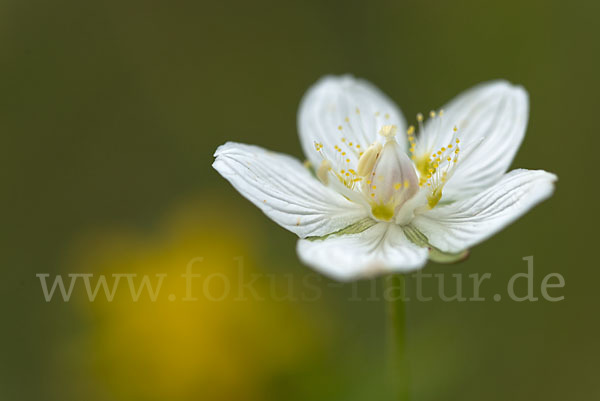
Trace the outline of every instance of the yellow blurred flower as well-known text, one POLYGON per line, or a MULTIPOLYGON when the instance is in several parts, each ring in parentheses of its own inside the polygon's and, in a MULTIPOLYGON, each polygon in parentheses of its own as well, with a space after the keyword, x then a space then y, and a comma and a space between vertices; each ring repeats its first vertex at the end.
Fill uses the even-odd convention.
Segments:
POLYGON ((147 275, 158 294, 155 302, 151 301, 146 288, 135 303, 127 287, 127 278, 121 279, 112 302, 108 302, 101 288, 93 303, 85 297, 74 297, 91 325, 82 350, 72 353, 86 362, 93 378, 111 398, 117 400, 264 400, 271 381, 280 373, 295 369, 321 348, 323 338, 315 334, 315 322, 301 303, 275 301, 271 295, 273 285, 281 291, 281 279, 276 275, 264 275, 242 293, 238 284, 240 268, 247 282, 252 274, 264 272, 256 267, 254 251, 260 238, 242 218, 218 211, 234 208, 196 203, 183 207, 168 217, 156 235, 149 237, 116 231, 98 236, 81 244, 76 258, 79 268, 95 275, 91 282, 94 288, 98 274, 105 274, 110 288, 113 282, 112 274, 135 273, 134 282, 139 285, 143 275, 147 275), (201 276, 191 279, 193 301, 181 300, 190 295, 184 275, 190 261, 193 273, 201 276), (158 291, 156 274, 166 274, 158 291))

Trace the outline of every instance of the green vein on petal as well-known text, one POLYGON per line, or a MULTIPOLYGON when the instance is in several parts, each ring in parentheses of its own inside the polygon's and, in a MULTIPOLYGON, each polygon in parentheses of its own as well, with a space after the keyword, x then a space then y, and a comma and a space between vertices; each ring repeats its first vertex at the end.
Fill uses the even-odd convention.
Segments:
POLYGON ((334 232, 321 236, 309 236, 304 239, 311 241, 324 240, 331 236, 347 235, 360 233, 375 225, 377 222, 369 217, 366 217, 344 228, 334 232))
POLYGON ((457 263, 464 260, 469 256, 469 249, 456 253, 451 253, 442 251, 430 244, 428 238, 420 231, 412 225, 408 225, 403 227, 404 232, 409 240, 418 246, 429 248, 429 260, 438 263, 446 264, 457 263))

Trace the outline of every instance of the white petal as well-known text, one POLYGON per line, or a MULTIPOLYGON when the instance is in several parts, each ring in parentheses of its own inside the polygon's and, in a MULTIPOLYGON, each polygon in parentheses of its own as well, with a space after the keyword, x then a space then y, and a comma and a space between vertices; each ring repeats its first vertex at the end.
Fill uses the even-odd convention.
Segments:
POLYGON ((415 245, 407 239, 400 226, 386 223, 379 223, 361 233, 331 237, 324 240, 299 240, 297 248, 298 255, 303 262, 324 274, 338 280, 346 280, 367 277, 388 272, 405 272, 420 268, 426 263, 428 250, 415 245))
POLYGON ((430 243, 441 250, 447 252, 458 252, 468 248, 486 239, 502 229, 530 210, 535 205, 552 195, 557 177, 553 174, 540 170, 528 170, 520 169, 509 172, 495 185, 470 199, 459 201, 449 205, 436 207, 430 211, 418 216, 413 220, 412 224, 428 237, 430 243))
POLYGON ((508 169, 523 139, 528 121, 529 104, 527 92, 521 86, 516 86, 504 81, 494 81, 479 85, 464 92, 444 107, 444 114, 440 121, 440 117, 428 120, 425 130, 418 143, 417 154, 434 151, 451 143, 454 134, 453 127, 459 128, 456 134, 460 141, 461 152, 458 157, 458 164, 444 189, 444 200, 463 199, 495 184, 508 169))
MULTIPOLYGON (((323 144, 322 153, 336 166, 343 166, 346 159, 350 159, 350 165, 356 166, 358 162, 358 154, 378 139, 378 133, 384 125, 397 125, 400 138, 404 133, 405 121, 398 107, 384 94, 369 82, 346 75, 341 77, 327 76, 321 79, 305 93, 300 105, 298 115, 298 129, 303 150, 307 158, 316 166, 320 165, 322 157, 315 149, 315 142, 323 144), (336 150, 335 146, 341 147, 341 151, 336 150), (347 153, 342 158, 341 152, 347 153)), ((401 140, 401 146, 406 147, 405 141, 401 140)))
POLYGON ((321 236, 342 229, 368 215, 364 207, 351 202, 336 192, 322 185, 298 160, 286 155, 268 151, 260 147, 229 142, 219 147, 215 153, 216 159, 212 166, 225 178, 245 197, 256 205, 268 216, 280 225, 301 237, 312 236, 321 236))

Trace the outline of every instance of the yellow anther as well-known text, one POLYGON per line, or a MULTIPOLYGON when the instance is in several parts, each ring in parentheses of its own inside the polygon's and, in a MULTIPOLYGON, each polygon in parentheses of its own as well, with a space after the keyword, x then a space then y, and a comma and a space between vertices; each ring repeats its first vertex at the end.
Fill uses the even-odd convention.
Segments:
POLYGON ((346 163, 347 161, 349 164, 350 160, 351 159, 346 159, 346 163))
POLYGON ((384 117, 386 118, 384 119, 389 119, 390 117, 390 116, 387 112, 384 117))
POLYGON ((345 138, 341 138, 341 141, 344 142, 347 140, 345 138))
POLYGON ((438 113, 440 117, 443 116, 444 112, 444 110, 442 109, 440 109, 439 113, 438 113))
POLYGON ((419 122, 422 122, 423 121, 423 117, 422 113, 418 113, 416 117, 419 122))
POLYGON ((435 111, 430 111, 430 114, 429 114, 431 118, 435 118, 436 114, 435 111))
POLYGON ((458 137, 455 141, 457 144, 460 143, 460 139, 459 141, 458 137))
POLYGON ((346 152, 342 152, 341 155, 344 156, 346 155, 346 152))
POLYGON ((358 175, 364 177, 371 173, 372 171, 378 156, 382 148, 381 144, 377 142, 369 147, 366 151, 359 154, 360 157, 358 161, 357 169, 358 175))
POLYGON ((395 185, 394 183, 394 188, 395 190, 399 190, 402 186, 402 184, 400 183, 396 183, 395 185))
POLYGON ((404 187, 407 188, 410 186, 410 181, 408 180, 404 180, 404 187))
POLYGON ((338 131, 339 129, 341 131, 343 128, 340 124, 338 127, 338 131))
POLYGON ((349 122, 349 120, 350 122, 349 117, 345 117, 345 119, 343 119, 347 122, 349 122))
POLYGON ((373 185, 372 188, 374 190, 377 188, 376 185, 373 185))
POLYGON ((457 131, 457 127, 455 126, 453 129, 454 133, 455 132, 457 131))
POLYGON ((361 147, 360 144, 357 144, 356 147, 358 149, 361 147))
POLYGON ((415 131, 415 127, 412 125, 408 127, 407 134, 409 135, 413 135, 415 131))
POLYGON ((360 110, 357 106, 356 110, 356 114, 360 114, 360 110))

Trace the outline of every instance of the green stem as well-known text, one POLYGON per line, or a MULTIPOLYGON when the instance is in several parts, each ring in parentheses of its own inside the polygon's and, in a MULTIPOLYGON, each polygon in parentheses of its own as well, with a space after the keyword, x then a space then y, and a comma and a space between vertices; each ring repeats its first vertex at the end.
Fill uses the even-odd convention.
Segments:
POLYGON ((410 384, 409 369, 406 350, 406 310, 404 298, 405 298, 405 282, 403 274, 392 274, 385 278, 386 289, 385 293, 388 310, 388 338, 390 377, 390 383, 393 390, 393 399, 397 401, 409 401, 410 397, 410 384))

